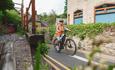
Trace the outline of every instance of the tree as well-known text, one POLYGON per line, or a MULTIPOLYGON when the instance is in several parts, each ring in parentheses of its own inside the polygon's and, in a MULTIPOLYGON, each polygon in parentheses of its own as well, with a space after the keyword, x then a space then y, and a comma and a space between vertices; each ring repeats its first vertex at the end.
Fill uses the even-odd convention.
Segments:
POLYGON ((21 23, 21 16, 18 14, 19 13, 14 10, 8 10, 6 15, 8 19, 7 21, 10 23, 19 24, 21 23))
POLYGON ((65 17, 67 17, 67 0, 65 0, 64 12, 65 17))
POLYGON ((2 17, 3 17, 2 11, 0 11, 0 23, 2 21, 2 17))
POLYGON ((56 22, 56 18, 57 16, 54 10, 53 9, 51 13, 50 13, 48 21, 49 25, 55 24, 56 22))
POLYGON ((67 18, 67 0, 65 0, 65 3, 64 10, 63 14, 60 15, 60 18, 67 18))
POLYGON ((67 0, 65 0, 65 4, 63 13, 57 16, 59 18, 67 18, 67 0))
POLYGON ((10 25, 10 23, 15 25, 17 28, 17 32, 21 34, 25 33, 24 32, 21 24, 21 17, 17 11, 15 10, 7 10, 7 12, 6 16, 8 20, 6 21, 9 23, 10 25))
POLYGON ((55 24, 57 15, 56 14, 54 10, 52 10, 52 12, 50 14, 44 13, 40 15, 39 14, 40 21, 49 23, 49 25, 55 24))
POLYGON ((3 15, 2 18, 3 24, 5 24, 7 20, 6 16, 7 12, 5 11, 9 10, 14 9, 14 5, 12 0, 0 0, 0 12, 1 10, 3 15))
POLYGON ((0 0, 0 10, 2 11, 9 10, 14 8, 14 5, 12 0, 0 0))
POLYGON ((40 20, 44 22, 48 20, 48 16, 47 13, 44 12, 43 14, 39 15, 40 20))

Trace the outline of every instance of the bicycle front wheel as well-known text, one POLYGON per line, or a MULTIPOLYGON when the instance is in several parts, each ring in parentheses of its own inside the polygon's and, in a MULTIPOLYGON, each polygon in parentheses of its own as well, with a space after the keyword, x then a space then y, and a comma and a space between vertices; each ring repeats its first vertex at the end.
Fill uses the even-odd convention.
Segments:
POLYGON ((71 55, 72 55, 76 54, 77 48, 75 41, 71 39, 67 39, 65 43, 65 49, 67 52, 68 53, 71 55))

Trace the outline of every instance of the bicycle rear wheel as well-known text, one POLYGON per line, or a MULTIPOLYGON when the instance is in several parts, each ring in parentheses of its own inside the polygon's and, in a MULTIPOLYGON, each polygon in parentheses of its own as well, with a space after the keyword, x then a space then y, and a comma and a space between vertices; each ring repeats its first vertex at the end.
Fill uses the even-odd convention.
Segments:
POLYGON ((76 54, 77 48, 75 41, 71 39, 67 39, 65 43, 65 50, 71 55, 72 55, 76 54))

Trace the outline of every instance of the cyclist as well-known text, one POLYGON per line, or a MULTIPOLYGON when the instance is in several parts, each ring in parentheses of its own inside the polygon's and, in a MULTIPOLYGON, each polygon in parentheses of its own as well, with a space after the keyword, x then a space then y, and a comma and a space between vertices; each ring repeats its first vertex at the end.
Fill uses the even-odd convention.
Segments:
MULTIPOLYGON (((62 20, 60 20, 59 23, 56 24, 56 30, 53 40, 52 39, 53 44, 59 43, 58 42, 59 40, 60 42, 60 38, 61 40, 63 33, 64 35, 64 21, 62 20), (57 41, 56 40, 57 38, 57 41)), ((57 49, 59 48, 58 46, 57 49)))

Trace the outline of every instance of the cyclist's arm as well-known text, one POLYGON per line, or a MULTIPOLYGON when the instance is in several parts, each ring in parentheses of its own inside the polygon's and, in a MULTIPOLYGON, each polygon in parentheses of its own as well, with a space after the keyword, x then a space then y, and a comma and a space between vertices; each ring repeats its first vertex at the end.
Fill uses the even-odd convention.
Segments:
POLYGON ((64 27, 64 30, 68 31, 72 31, 66 27, 64 27))

